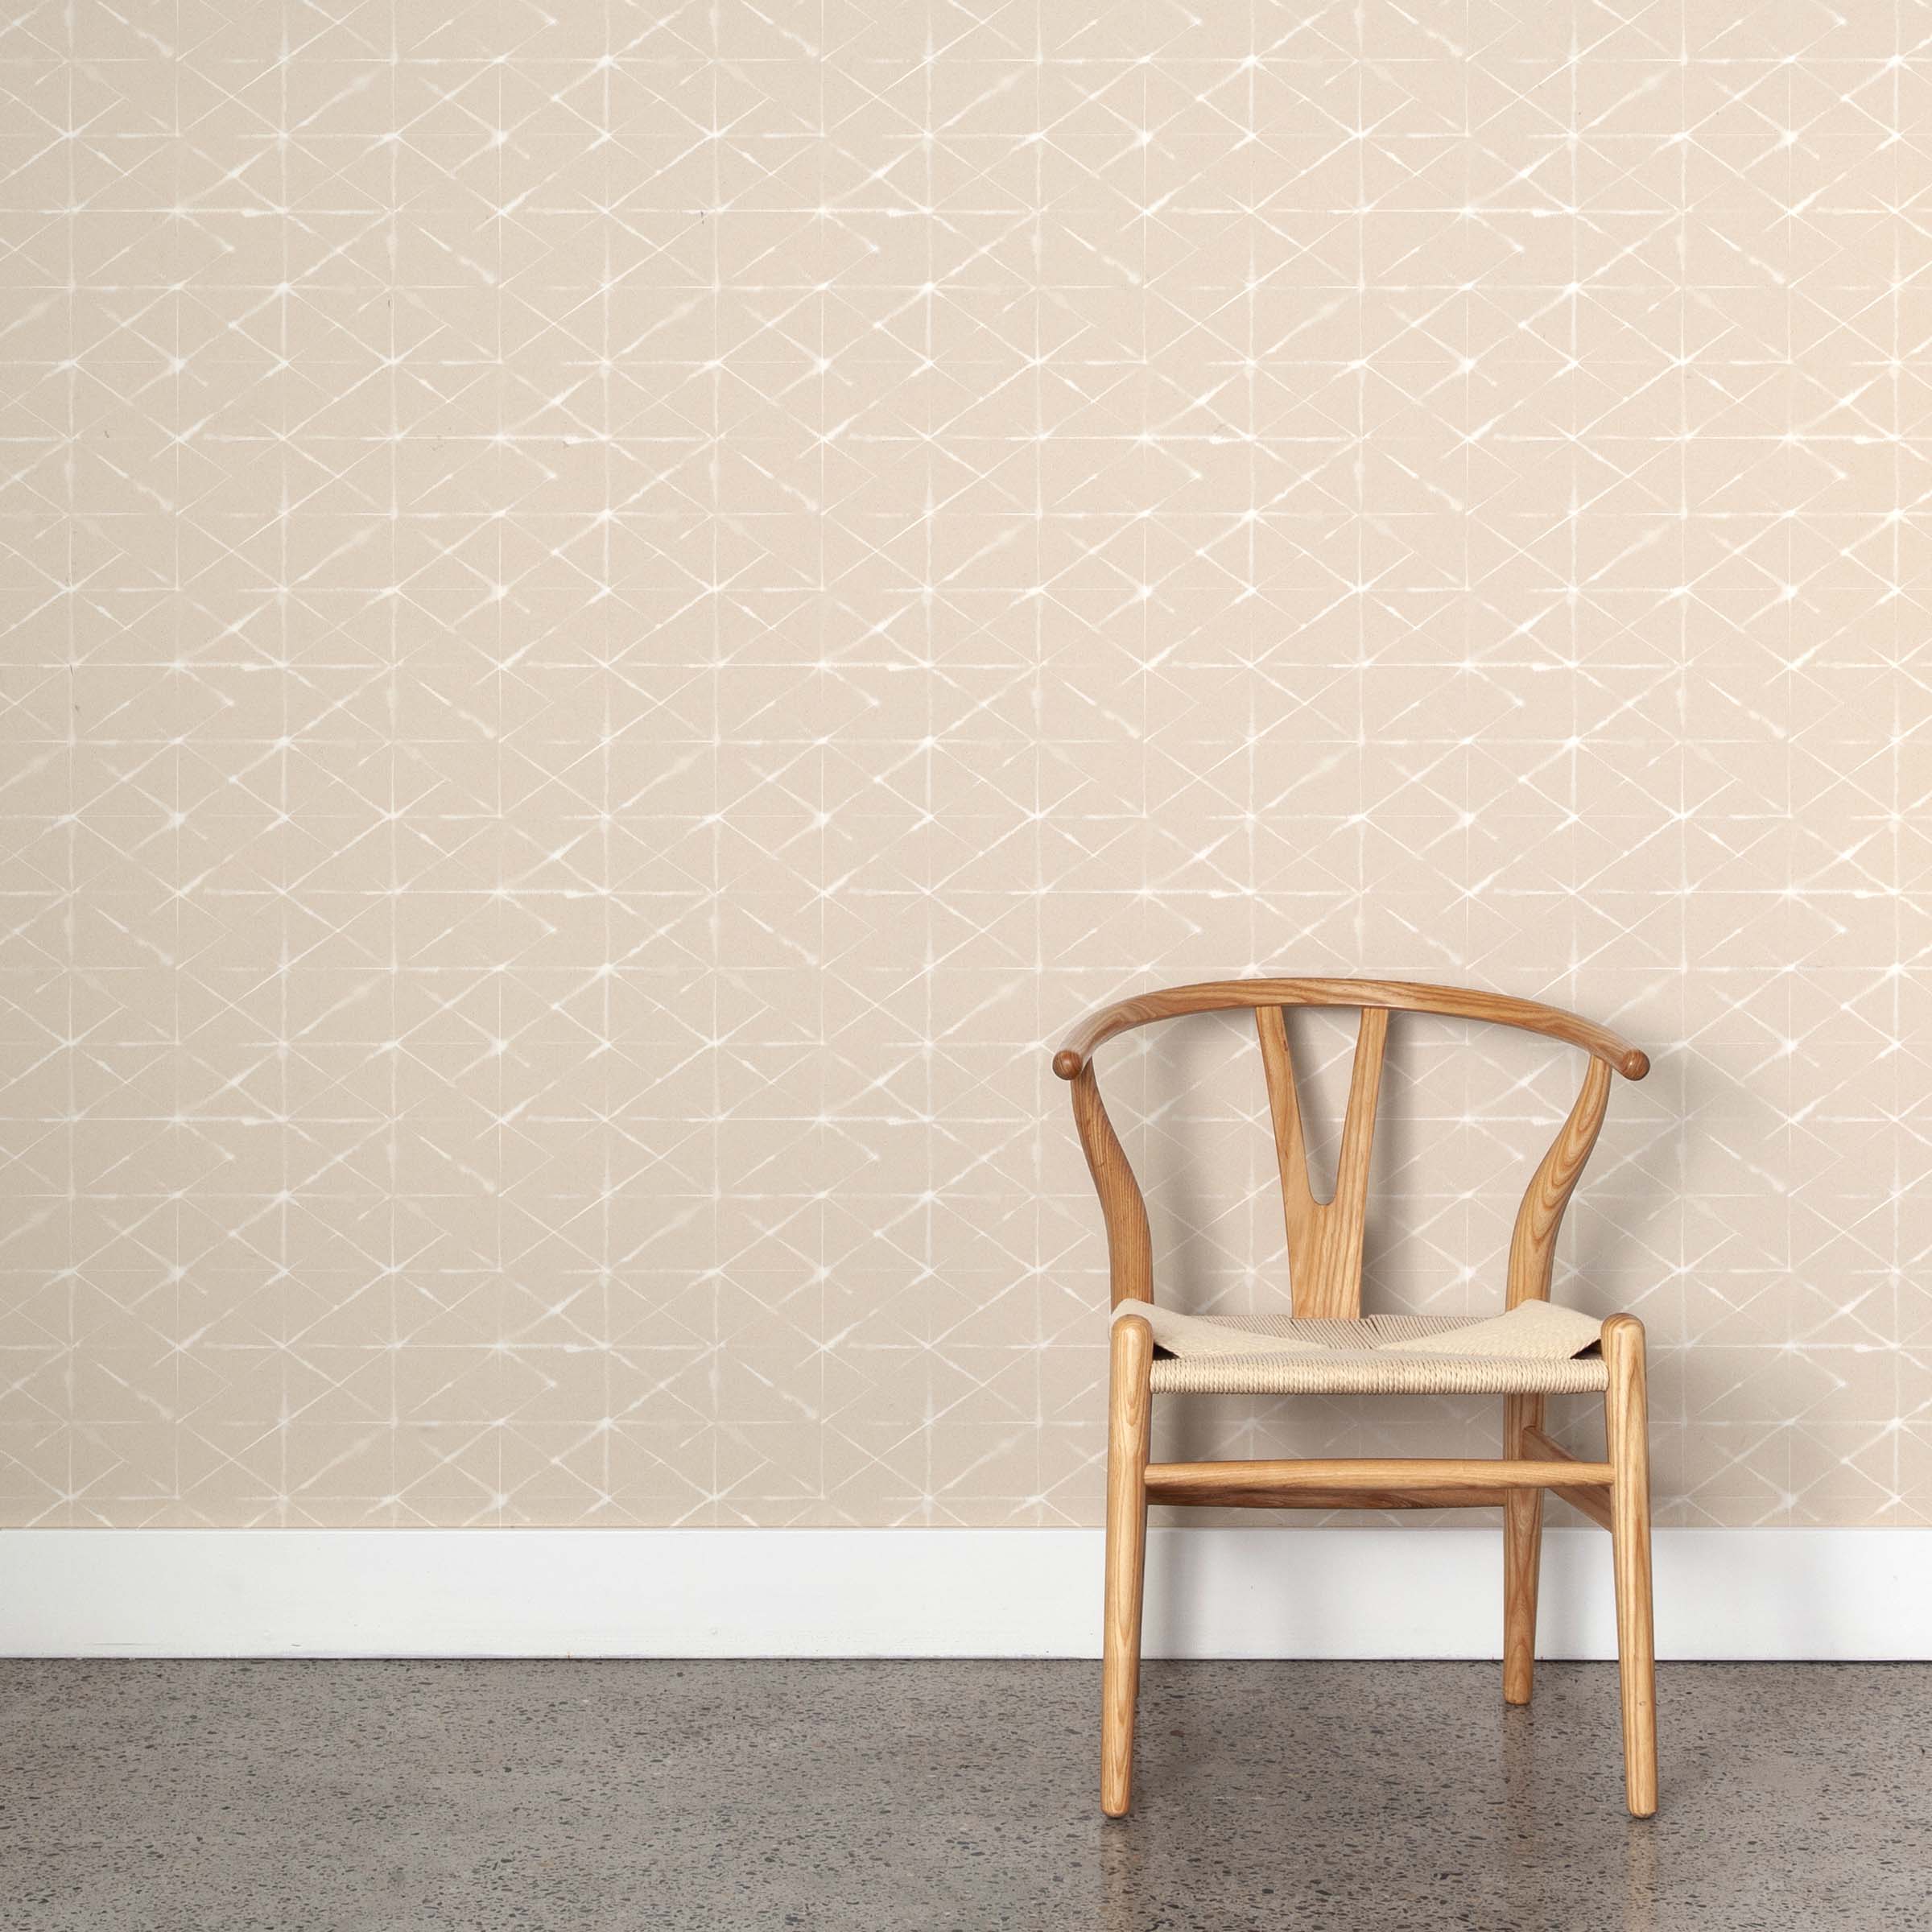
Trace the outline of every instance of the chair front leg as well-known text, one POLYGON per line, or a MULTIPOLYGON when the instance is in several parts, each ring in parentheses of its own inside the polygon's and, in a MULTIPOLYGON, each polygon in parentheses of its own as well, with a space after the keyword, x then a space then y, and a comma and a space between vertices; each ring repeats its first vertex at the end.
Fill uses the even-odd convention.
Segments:
MULTIPOLYGON (((1538 1488, 1508 1491, 1504 1500, 1505 1606, 1503 1691, 1506 1703, 1524 1706, 1530 1702, 1533 1691, 1544 1492, 1538 1488)), ((1544 1397, 1520 1394, 1505 1398, 1504 1455, 1517 1460, 1531 1454, 1524 1440, 1525 1430, 1543 1426, 1544 1397)))
POLYGON ((1122 1316, 1112 1331, 1103 1638, 1101 1798, 1104 1813, 1118 1818, 1129 1809, 1142 1612, 1153 1342, 1151 1326, 1141 1316, 1122 1316))
POLYGON ((1609 1371, 1605 1410, 1608 1459, 1612 1468, 1611 1512, 1627 1800, 1631 1814, 1645 1818, 1655 1813, 1657 1802, 1654 1673, 1645 1335, 1641 1323, 1629 1315, 1614 1315, 1604 1323, 1601 1348, 1609 1371))

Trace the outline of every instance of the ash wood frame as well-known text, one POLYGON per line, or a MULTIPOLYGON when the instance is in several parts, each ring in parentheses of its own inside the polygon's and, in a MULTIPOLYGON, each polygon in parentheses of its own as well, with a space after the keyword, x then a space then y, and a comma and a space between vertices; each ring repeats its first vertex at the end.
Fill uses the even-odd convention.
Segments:
MULTIPOLYGON (((1112 1327, 1103 1641, 1101 1791, 1103 1811, 1120 1817, 1130 1806, 1148 1504, 1282 1508, 1503 1508, 1505 1536, 1504 1698, 1516 1705, 1532 1697, 1543 1492, 1549 1490, 1612 1534, 1627 1804, 1636 1817, 1655 1812, 1657 1787, 1645 1348, 1642 1323, 1624 1313, 1604 1322, 1600 1346, 1608 1371, 1604 1461, 1579 1460, 1545 1434, 1543 1396, 1506 1396, 1501 1459, 1404 1459, 1150 1463, 1152 1329, 1145 1319, 1122 1316, 1112 1327)), ((1603 1125, 1612 1071, 1635 1081, 1649 1071, 1645 1054, 1608 1029, 1546 1005, 1472 990, 1394 981, 1327 978, 1222 980, 1154 991, 1104 1007, 1080 1022, 1053 1058, 1055 1073, 1070 1084, 1076 1127, 1103 1209, 1113 1302, 1153 1302, 1151 1238, 1144 1198, 1102 1100, 1092 1057, 1101 1045, 1132 1028, 1186 1014, 1250 1008, 1255 1015, 1282 1186, 1293 1308, 1296 1316, 1359 1316, 1367 1183, 1389 1014, 1398 1010, 1500 1023, 1579 1047, 1589 1056, 1579 1096, 1530 1181, 1514 1220, 1507 1269, 1506 1307, 1547 1297, 1561 1220, 1603 1125), (1313 1195, 1295 1076, 1282 1009, 1289 1006, 1357 1007, 1361 1014, 1334 1193, 1324 1202, 1313 1195)))

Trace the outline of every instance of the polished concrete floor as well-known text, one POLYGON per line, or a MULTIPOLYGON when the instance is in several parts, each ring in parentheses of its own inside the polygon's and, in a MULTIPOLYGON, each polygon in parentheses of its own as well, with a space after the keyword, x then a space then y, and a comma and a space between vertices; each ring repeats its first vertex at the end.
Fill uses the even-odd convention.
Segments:
POLYGON ((0 1926, 48 1932, 518 1932, 799 1927, 809 1932, 1443 1932, 1924 1928, 1932 1924, 1932 1666, 1674 1666, 1659 1674, 1663 1804, 1655 1820, 1632 1822, 1623 1809, 1612 1668, 1545 1665, 1532 1711, 1504 1710, 1495 1666, 1459 1664, 1150 1664, 1145 1679, 1136 1814, 1109 1823, 1095 1805, 1096 1666, 1055 1662, 0 1662, 0 1926))

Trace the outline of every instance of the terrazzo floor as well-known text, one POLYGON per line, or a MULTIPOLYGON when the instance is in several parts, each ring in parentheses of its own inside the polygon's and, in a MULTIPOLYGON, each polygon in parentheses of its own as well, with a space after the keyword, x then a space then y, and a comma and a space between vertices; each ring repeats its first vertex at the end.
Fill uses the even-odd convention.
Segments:
POLYGON ((0 1662, 0 1926, 44 1932, 539 1932, 551 1928, 887 1932, 1442 1932, 1924 1928, 1932 1925, 1932 1666, 1675 1665, 1660 1671, 1662 1802, 1656 1819, 1630 1821, 1622 1804, 1612 1668, 1546 1664, 1532 1710, 1505 1711, 1492 1664, 1150 1663, 1145 1673, 1136 1814, 1108 1823, 1095 1802, 1097 1666, 1060 1662, 0 1662))

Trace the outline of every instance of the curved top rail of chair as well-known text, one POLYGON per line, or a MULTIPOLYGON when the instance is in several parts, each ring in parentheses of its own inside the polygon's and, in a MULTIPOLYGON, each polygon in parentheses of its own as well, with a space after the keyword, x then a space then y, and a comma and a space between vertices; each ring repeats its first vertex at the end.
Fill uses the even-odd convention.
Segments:
POLYGON ((1080 1022, 1053 1058, 1054 1071, 1064 1080, 1076 1080, 1099 1046, 1121 1033, 1154 1022, 1197 1013, 1286 1005, 1366 1007, 1418 1012, 1505 1024, 1579 1046, 1632 1081, 1643 1079, 1649 1069, 1649 1058, 1641 1050, 1607 1028, 1546 1004, 1474 990, 1406 982, 1348 979, 1254 979, 1198 983, 1136 995, 1097 1010, 1080 1022))

